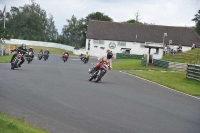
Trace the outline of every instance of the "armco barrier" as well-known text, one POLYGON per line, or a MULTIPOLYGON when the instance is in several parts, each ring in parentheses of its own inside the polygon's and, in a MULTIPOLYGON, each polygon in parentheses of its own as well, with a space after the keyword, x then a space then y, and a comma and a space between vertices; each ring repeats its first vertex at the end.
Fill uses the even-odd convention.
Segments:
POLYGON ((167 61, 155 59, 153 59, 153 63, 155 67, 156 66, 164 68, 168 68, 169 66, 169 62, 167 61))
POLYGON ((117 59, 141 59, 145 56, 141 55, 127 54, 121 53, 117 53, 116 56, 117 59))
POLYGON ((148 65, 147 64, 146 65, 147 61, 146 59, 142 59, 141 61, 141 65, 144 66, 148 65))
POLYGON ((190 79, 193 79, 200 82, 200 65, 188 64, 187 67, 187 72, 186 77, 190 79))

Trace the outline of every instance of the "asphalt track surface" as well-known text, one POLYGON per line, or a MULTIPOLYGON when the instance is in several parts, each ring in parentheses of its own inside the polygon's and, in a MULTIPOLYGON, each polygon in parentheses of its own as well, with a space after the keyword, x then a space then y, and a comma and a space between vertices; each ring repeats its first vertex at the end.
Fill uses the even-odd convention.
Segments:
POLYGON ((76 57, 71 57, 66 63, 62 62, 60 56, 50 55, 49 60, 45 61, 34 60, 30 65, 26 61, 22 66, 22 67, 15 70, 10 70, 10 64, 0 64, 0 111, 15 118, 24 120, 38 127, 44 128, 53 133, 200 133, 200 100, 162 87, 144 80, 112 70, 105 75, 100 83, 88 82, 88 69, 92 67, 91 62, 97 62, 97 59, 90 59, 89 64, 84 64, 76 57))

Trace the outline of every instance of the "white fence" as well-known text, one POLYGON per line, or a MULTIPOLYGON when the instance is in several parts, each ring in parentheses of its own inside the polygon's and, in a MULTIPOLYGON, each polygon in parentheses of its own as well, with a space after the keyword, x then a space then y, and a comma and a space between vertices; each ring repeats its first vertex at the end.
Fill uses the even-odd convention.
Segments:
MULTIPOLYGON (((80 53, 85 54, 87 51, 84 49, 77 50, 73 48, 75 47, 70 46, 57 43, 47 42, 35 41, 25 40, 15 39, 11 39, 9 40, 5 40, 5 43, 8 44, 21 44, 25 43, 26 45, 37 46, 51 47, 58 48, 66 50, 73 51, 73 54, 78 55, 82 54, 80 53)), ((88 52, 91 56, 95 56, 97 57, 102 56, 102 53, 90 52, 88 50, 88 52)))

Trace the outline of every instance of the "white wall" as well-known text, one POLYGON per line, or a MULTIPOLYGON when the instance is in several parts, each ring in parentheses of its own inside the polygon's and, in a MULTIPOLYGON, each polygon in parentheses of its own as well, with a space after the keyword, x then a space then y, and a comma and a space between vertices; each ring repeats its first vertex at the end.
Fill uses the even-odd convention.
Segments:
MULTIPOLYGON (((87 39, 86 40, 86 51, 87 51, 92 54, 94 53, 101 55, 106 52, 107 49, 111 50, 114 54, 118 53, 122 53, 121 48, 129 48, 131 49, 130 54, 134 54, 139 55, 148 54, 149 51, 148 48, 146 48, 144 47, 145 43, 130 42, 126 42, 126 46, 118 46, 118 41, 106 40, 104 40, 104 44, 93 44, 93 39, 87 39), (109 44, 112 42, 116 44, 116 47, 113 49, 109 48, 109 44), (90 50, 88 50, 88 41, 90 40, 90 50), (99 48, 101 47, 105 47, 105 49, 103 50, 99 48), (93 47, 95 46, 99 46, 97 48, 93 47)), ((156 53, 156 49, 151 49, 151 53, 149 54, 153 54, 153 55, 154 59, 161 59, 163 54, 163 49, 159 49, 159 54, 155 54, 153 53, 156 53)), ((159 44, 155 45, 155 43, 153 46, 161 47, 160 46, 159 44)))
POLYGON ((8 44, 20 44, 25 43, 26 45, 37 46, 51 47, 58 48, 66 50, 73 51, 74 49, 74 47, 70 46, 57 43, 47 42, 35 41, 25 40, 15 39, 11 39, 9 40, 5 40, 5 43, 8 44))

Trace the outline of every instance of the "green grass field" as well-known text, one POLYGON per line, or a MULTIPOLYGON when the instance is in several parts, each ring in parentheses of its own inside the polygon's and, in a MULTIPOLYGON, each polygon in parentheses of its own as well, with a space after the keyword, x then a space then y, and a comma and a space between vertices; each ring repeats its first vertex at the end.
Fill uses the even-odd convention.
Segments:
POLYGON ((0 114, 0 133, 49 133, 48 131, 34 127, 34 126, 27 124, 27 123, 20 120, 17 120, 10 117, 1 113, 0 114))
POLYGON ((175 90, 189 94, 195 96, 200 96, 200 83, 196 81, 191 80, 186 78, 186 72, 173 72, 168 69, 153 67, 155 66, 146 66, 148 67, 141 66, 141 60, 127 59, 122 59, 124 60, 120 60, 117 62, 113 62, 113 70, 128 70, 128 73, 147 79, 171 88, 175 90), (135 70, 143 70, 141 71, 133 71, 135 70), (151 71, 148 70, 153 70, 151 71))
POLYGON ((168 70, 168 69, 156 67, 155 66, 151 66, 145 67, 147 66, 141 66, 141 60, 131 59, 118 59, 118 61, 116 62, 111 63, 113 64, 112 67, 113 65, 113 70, 153 70, 157 71, 164 70, 168 70))
POLYGON ((189 79, 186 78, 186 72, 171 72, 169 71, 165 72, 153 71, 155 72, 149 71, 133 71, 128 73, 144 78, 149 80, 163 85, 178 91, 195 96, 200 96, 200 83, 196 81, 189 79))

